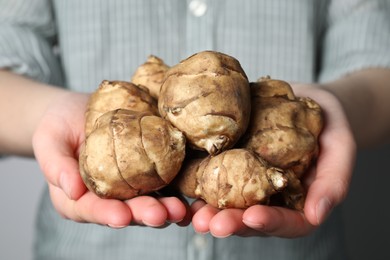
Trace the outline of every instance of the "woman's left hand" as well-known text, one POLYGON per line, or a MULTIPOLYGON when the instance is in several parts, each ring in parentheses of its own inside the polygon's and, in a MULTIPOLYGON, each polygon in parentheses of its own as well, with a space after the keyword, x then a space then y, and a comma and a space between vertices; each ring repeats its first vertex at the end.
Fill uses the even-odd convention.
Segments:
POLYGON ((193 228, 200 233, 210 232, 214 237, 227 237, 232 235, 247 236, 272 236, 293 238, 308 235, 326 220, 333 208, 343 201, 348 191, 356 154, 356 144, 345 113, 338 99, 332 94, 316 86, 297 84, 292 86, 296 95, 310 97, 320 104, 324 112, 325 124, 319 139, 320 151, 316 164, 308 171, 303 180, 304 185, 307 189, 307 195, 303 212, 280 207, 261 205, 252 206, 247 209, 229 209, 219 210, 199 200, 192 203, 192 209, 195 213, 192 220, 193 228))

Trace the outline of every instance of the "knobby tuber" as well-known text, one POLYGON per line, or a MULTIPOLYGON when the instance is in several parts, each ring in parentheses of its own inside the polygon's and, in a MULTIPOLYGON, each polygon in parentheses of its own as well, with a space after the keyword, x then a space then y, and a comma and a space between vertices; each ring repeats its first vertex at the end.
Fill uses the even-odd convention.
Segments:
POLYGON ((202 198, 209 204, 218 208, 245 208, 260 203, 267 204, 271 195, 281 191, 287 186, 288 182, 285 171, 281 169, 271 166, 265 161, 250 151, 245 149, 231 149, 214 156, 209 156, 204 159, 189 160, 183 167, 178 178, 175 183, 179 190, 185 195, 192 198, 202 198))
POLYGON ((97 90, 91 95, 87 106, 85 131, 87 136, 91 132, 96 120, 105 113, 119 108, 137 111, 149 111, 157 115, 158 114, 157 103, 150 95, 148 91, 145 87, 139 86, 129 82, 121 81, 110 81, 104 80, 99 86, 97 90))
POLYGON ((172 124, 183 132, 188 142, 193 148, 205 150, 212 154, 216 154, 233 146, 245 131, 249 122, 250 108, 250 91, 248 79, 240 64, 235 58, 218 52, 204 51, 191 56, 172 67, 167 71, 165 80, 161 88, 158 105, 161 116, 169 120, 172 124))
POLYGON ((101 197, 105 198, 128 199, 138 195, 155 191, 167 185, 178 173, 185 155, 185 139, 182 133, 176 129, 167 121, 149 112, 141 112, 119 109, 106 113, 98 118, 94 128, 86 139, 80 155, 80 169, 81 175, 87 187, 101 197))
POLYGON ((308 168, 319 151, 318 138, 323 126, 323 120, 322 111, 319 105, 313 100, 309 98, 299 98, 295 97, 290 85, 284 81, 271 79, 268 77, 251 84, 252 110, 250 124, 248 130, 243 138, 243 147, 252 150, 271 164, 282 169, 291 169, 300 178, 308 168))
POLYGON ((135 84, 144 86, 149 89, 151 96, 158 100, 161 86, 165 78, 165 75, 169 67, 163 60, 156 56, 150 55, 145 63, 144 63, 138 67, 132 76, 131 81, 135 84))

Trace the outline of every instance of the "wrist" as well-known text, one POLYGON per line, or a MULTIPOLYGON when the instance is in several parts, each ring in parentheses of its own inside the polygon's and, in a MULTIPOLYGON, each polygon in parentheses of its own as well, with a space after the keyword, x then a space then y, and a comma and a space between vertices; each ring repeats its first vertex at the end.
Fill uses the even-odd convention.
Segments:
POLYGON ((34 81, 7 71, 0 71, 0 89, 2 94, 0 97, 0 119, 3 123, 0 132, 0 154, 5 154, 25 156, 33 156, 31 140, 34 130, 48 105, 60 95, 66 92, 66 90, 34 81))

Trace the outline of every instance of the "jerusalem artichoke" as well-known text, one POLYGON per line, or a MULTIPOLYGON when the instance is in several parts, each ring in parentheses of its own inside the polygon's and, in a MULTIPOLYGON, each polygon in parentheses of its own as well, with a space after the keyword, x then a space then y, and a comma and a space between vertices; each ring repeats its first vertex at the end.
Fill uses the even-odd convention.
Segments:
POLYGON ((171 126, 169 122, 149 112, 141 112, 119 109, 106 113, 98 118, 94 128, 87 137, 83 148, 80 154, 80 169, 81 175, 87 187, 101 197, 105 198, 128 199, 138 195, 155 191, 167 185, 178 173, 185 155, 185 138, 181 132, 171 126))
POLYGON ((165 64, 163 60, 154 55, 150 55, 145 63, 139 66, 132 76, 131 81, 135 84, 144 86, 149 89, 151 96, 158 100, 161 86, 165 78, 166 73, 169 68, 169 66, 165 64))
POLYGON ((289 84, 283 81, 268 78, 264 78, 259 81, 251 84, 252 107, 251 122, 247 132, 242 140, 242 147, 252 150, 271 164, 282 169, 291 169, 298 177, 302 176, 318 153, 318 137, 322 129, 323 123, 323 118, 320 106, 314 101, 309 98, 296 98, 289 84))
POLYGON ((271 166, 266 162, 248 150, 242 149, 232 149, 223 152, 215 156, 209 156, 204 159, 191 160, 183 166, 176 182, 177 187, 184 195, 194 198, 202 198, 209 204, 218 208, 245 208, 260 203, 267 204, 271 195, 281 191, 287 186, 288 180, 283 170, 271 166))
POLYGON ((157 103, 150 95, 148 90, 141 86, 137 86, 132 83, 123 81, 110 81, 104 80, 95 92, 90 97, 86 113, 86 122, 85 131, 87 136, 92 130, 96 120, 105 113, 117 109, 128 109, 136 111, 149 111, 156 115, 158 114, 157 107, 157 103))
POLYGON ((250 91, 248 79, 240 64, 235 58, 218 52, 204 51, 193 55, 168 70, 165 81, 162 85, 158 102, 159 111, 162 117, 167 119, 176 127, 184 133, 190 145, 195 148, 205 150, 212 154, 216 154, 233 146, 245 131, 249 122, 250 110, 250 91))

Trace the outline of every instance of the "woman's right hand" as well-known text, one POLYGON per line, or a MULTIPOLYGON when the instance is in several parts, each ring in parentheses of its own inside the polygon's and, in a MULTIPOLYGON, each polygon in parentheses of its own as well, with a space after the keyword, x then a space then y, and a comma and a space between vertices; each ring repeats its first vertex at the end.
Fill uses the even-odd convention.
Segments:
POLYGON ((88 190, 81 179, 78 162, 79 150, 85 138, 84 129, 85 120, 84 116, 89 95, 65 91, 48 106, 33 136, 33 148, 35 156, 43 172, 48 183, 52 203, 61 216, 74 221, 94 223, 110 226, 116 228, 132 225, 144 225, 154 227, 164 227, 169 223, 188 224, 189 214, 188 205, 177 197, 166 197, 142 196, 124 201, 109 199, 102 199, 88 190))

